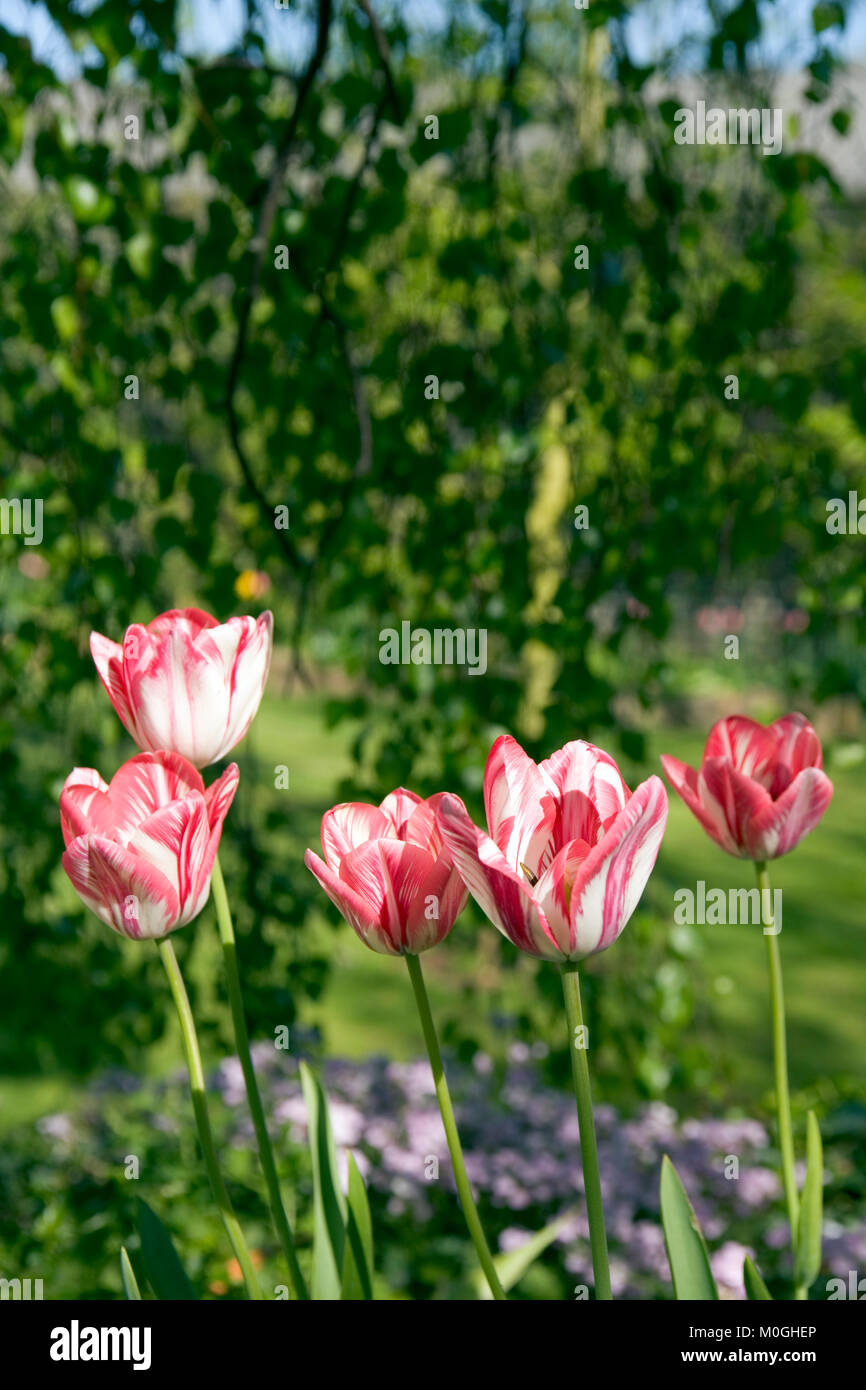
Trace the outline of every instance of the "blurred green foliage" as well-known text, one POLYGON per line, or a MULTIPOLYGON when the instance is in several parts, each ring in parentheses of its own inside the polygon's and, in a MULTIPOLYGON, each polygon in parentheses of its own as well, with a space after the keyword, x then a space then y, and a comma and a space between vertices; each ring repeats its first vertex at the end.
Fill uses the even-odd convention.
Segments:
MULTIPOLYGON (((623 44, 621 0, 595 0, 585 13, 564 6, 449 3, 442 32, 409 35, 399 15, 383 7, 374 33, 365 7, 347 0, 293 6, 292 22, 305 44, 292 73, 274 65, 257 5, 232 51, 198 58, 182 47, 181 7, 171 0, 80 5, 56 0, 50 11, 80 57, 82 76, 70 84, 33 56, 28 41, 0 29, 0 452, 3 495, 44 499, 44 543, 1 535, 0 698, 0 1069, 25 1074, 135 1064, 164 1032, 167 1006, 155 954, 124 946, 84 914, 60 873, 57 793, 72 765, 97 766, 107 777, 132 750, 99 685, 86 648, 91 628, 112 636, 168 607, 193 602, 222 616, 250 609, 241 575, 267 574, 281 644, 271 694, 293 679, 324 689, 335 740, 352 731, 351 764, 320 769, 322 802, 294 807, 293 835, 315 842, 318 815, 336 794, 378 798, 399 782, 426 792, 449 786, 476 800, 487 747, 506 726, 536 755, 580 735, 620 748, 627 776, 647 774, 646 713, 681 706, 683 664, 674 664, 674 611, 763 592, 808 616, 808 628, 744 652, 748 680, 797 705, 864 693, 862 543, 826 533, 825 500, 866 486, 863 210, 813 154, 785 151, 675 147, 672 112, 693 99, 695 82, 669 67, 637 68, 623 44), (416 625, 488 629, 488 672, 379 664, 379 630, 407 619, 416 625), (739 376, 739 400, 725 399, 725 376, 739 376), (290 507, 290 529, 274 527, 277 506, 290 507), (578 505, 589 507, 589 529, 573 527, 578 505), (576 269, 576 246, 589 247, 589 269, 576 269), (139 119, 139 139, 124 138, 129 115, 139 119)), ((319 894, 282 832, 284 800, 269 794, 275 766, 304 756, 304 725, 287 738, 283 725, 246 754, 226 851, 254 1029, 269 1033, 323 989, 330 953, 321 931, 301 931, 319 894)), ((658 975, 667 946, 656 936, 634 960, 648 1014, 640 1020, 609 990, 609 1036, 649 1095, 672 1082, 667 1059, 692 1014, 678 974, 658 975)), ((746 2, 715 14, 702 83, 726 105, 766 105, 766 88, 752 61, 758 7, 746 2)), ((845 18, 841 5, 817 7, 809 99, 841 131, 826 33, 845 18)), ((190 970, 207 1039, 225 1025, 203 932, 190 970)), ((454 1010, 445 1031, 454 1047, 474 1049, 472 1012, 454 1010)), ((684 1085, 703 1062, 685 1047, 678 1063, 684 1085)), ((517 1030, 531 1033, 539 1001, 529 995, 517 1030)), ((552 972, 534 971, 540 992, 558 986, 552 972)))

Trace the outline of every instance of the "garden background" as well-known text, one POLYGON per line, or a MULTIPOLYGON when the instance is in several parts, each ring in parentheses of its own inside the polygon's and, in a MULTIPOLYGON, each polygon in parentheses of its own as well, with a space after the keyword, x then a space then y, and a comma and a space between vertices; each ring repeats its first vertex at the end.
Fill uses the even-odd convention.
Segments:
MULTIPOLYGON (((827 1273, 865 1266, 866 1082, 864 1075, 864 538, 827 531, 827 500, 866 493, 865 51, 862 4, 622 3, 324 1, 0 3, 0 492, 45 502, 42 541, 0 535, 0 1273, 44 1277, 46 1297, 119 1296, 118 1248, 134 1229, 134 1196, 143 1195, 174 1230, 199 1290, 237 1296, 191 1134, 175 1023, 155 950, 114 936, 82 908, 60 868, 59 789, 73 765, 110 774, 134 751, 95 675, 87 640, 189 603, 222 617, 273 608, 277 645, 265 703, 238 755, 242 782, 222 844, 249 1006, 288 1189, 299 1192, 301 1241, 309 1177, 299 1139, 297 1057, 325 1066, 339 1136, 364 1157, 372 1183, 381 1297, 470 1295, 473 1265, 452 1195, 424 1181, 419 1157, 440 1143, 404 970, 364 949, 325 901, 302 861, 325 809, 339 799, 379 799, 395 785, 459 791, 480 819, 484 757, 504 729, 538 758, 576 736, 609 748, 634 786, 670 751, 695 763, 713 720, 738 711, 764 720, 801 708, 819 728, 836 795, 817 831, 773 872, 782 893, 791 1075, 801 1143, 805 1108, 818 1108, 827 1154, 827 1273), (723 107, 782 107, 784 149, 675 145, 674 112, 701 99, 723 107), (380 630, 403 623, 488 631, 487 671, 380 663, 380 630), (142 1159, 137 1183, 123 1175, 128 1154, 142 1159), (271 1041, 284 1024, 293 1042, 286 1054, 271 1041)), ((676 924, 677 888, 753 886, 672 796, 668 832, 644 899, 621 941, 584 971, 600 1129, 615 1169, 614 1283, 629 1296, 669 1297, 657 1220, 658 1161, 669 1148, 696 1198, 719 1270, 737 1266, 732 1242, 755 1250, 773 1282, 772 1232, 785 1226, 775 1171, 765 957, 757 929, 676 924), (723 1154, 742 1154, 753 1188, 721 1180, 723 1154)), ((493 1238, 504 1246, 570 1208, 579 1173, 556 975, 501 940, 471 903, 449 939, 424 961, 493 1238)), ((244 1137, 212 907, 175 939, 222 1099, 217 1111, 239 1209, 275 1282, 280 1279, 260 1182, 244 1137)), ((517 1293, 568 1298, 589 1264, 579 1216, 517 1293)))

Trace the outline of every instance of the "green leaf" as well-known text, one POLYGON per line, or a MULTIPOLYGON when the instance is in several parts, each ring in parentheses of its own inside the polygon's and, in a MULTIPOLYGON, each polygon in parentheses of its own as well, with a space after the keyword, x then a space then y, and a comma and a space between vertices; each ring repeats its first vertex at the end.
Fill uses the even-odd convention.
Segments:
POLYGON ((321 1085, 306 1064, 301 1062, 300 1071, 307 1112, 309 1143, 312 1160, 314 1187, 314 1232, 311 1295, 314 1300, 336 1301, 340 1299, 347 1216, 345 1199, 339 1187, 335 1148, 328 1110, 327 1100, 321 1085))
MULTIPOLYGON (((493 1262, 502 1287, 506 1292, 518 1283, 527 1270, 550 1245, 574 1217, 566 1213, 529 1238, 526 1242, 514 1250, 494 1256, 493 1262)), ((492 1301, 493 1297, 483 1271, 479 1267, 473 1272, 472 1281, 479 1299, 492 1301)))
POLYGON ((772 1297, 751 1257, 747 1255, 744 1262, 744 1282, 747 1296, 750 1301, 772 1301, 772 1297))
POLYGON ((342 1299, 348 1301, 372 1300, 373 1258, 372 1221, 364 1182, 353 1155, 349 1153, 347 1242, 345 1247, 342 1286, 342 1299))
POLYGON ((65 180, 64 190, 72 212, 78 221, 92 225, 96 225, 109 222, 115 205, 113 199, 93 182, 79 175, 72 175, 65 180))
POLYGON ((75 338, 81 330, 81 318, 76 302, 71 296, 61 296, 53 300, 50 307, 51 316, 60 339, 65 343, 75 338))
POLYGON ((144 1200, 138 1198, 138 1225, 143 1259, 148 1278, 158 1299, 180 1301, 197 1300, 197 1295, 185 1272, 170 1235, 160 1219, 144 1200))
POLYGON ((812 11, 812 18, 814 33, 819 34, 830 27, 839 26, 844 26, 845 18, 845 12, 842 5, 837 1, 831 4, 824 0, 815 5, 812 11))
POLYGON ((849 111, 839 108, 833 112, 831 119, 831 123, 838 133, 842 135, 846 135, 851 124, 851 116, 849 111))
POLYGON ((801 1197, 798 1238, 795 1265, 795 1278, 798 1285, 808 1289, 817 1277, 820 1270, 822 1249, 823 1171, 823 1157, 820 1131, 814 1112, 809 1111, 807 1118, 807 1171, 801 1197))
POLYGON ((676 1300, 718 1300, 719 1295, 712 1274, 706 1246, 696 1216, 683 1186, 669 1157, 665 1154, 662 1165, 660 1188, 661 1212, 665 1241, 676 1300))
POLYGON ((121 1272, 123 1285, 126 1299, 130 1301, 141 1301, 141 1295, 132 1265, 126 1248, 122 1246, 120 1254, 121 1272))
POLYGON ((151 271, 154 247, 154 241, 150 231, 142 230, 133 235, 126 243, 125 250, 127 259, 135 275, 141 279, 145 279, 149 276, 151 271))

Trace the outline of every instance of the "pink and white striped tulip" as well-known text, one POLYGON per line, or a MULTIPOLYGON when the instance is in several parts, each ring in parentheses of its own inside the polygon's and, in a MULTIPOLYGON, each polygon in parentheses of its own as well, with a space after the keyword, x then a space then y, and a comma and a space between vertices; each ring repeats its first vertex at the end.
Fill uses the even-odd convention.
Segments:
POLYGON ((222 624, 202 610, 189 608, 164 612, 145 626, 135 623, 127 629, 122 646, 93 631, 89 642, 98 673, 124 726, 141 749, 151 751, 166 749, 177 753, 201 769, 225 757, 244 737, 259 707, 270 666, 274 621, 269 611, 258 617, 235 617, 222 624))
POLYGON ((804 715, 794 712, 766 727, 741 715, 720 720, 710 732, 698 771, 668 754, 660 758, 668 779, 711 838, 724 850, 737 857, 762 862, 782 856, 794 848, 817 824, 830 802, 834 787, 822 769, 822 750, 817 734, 804 715))
POLYGON ((345 803, 332 808, 323 817, 321 831, 324 860, 308 849, 304 861, 334 904, 364 942, 375 951, 392 955, 419 954, 444 940, 465 905, 468 896, 438 829, 435 811, 443 793, 424 800, 401 787, 388 795, 378 807, 364 803, 345 803))
POLYGON ((571 742, 537 765, 510 735, 500 737, 491 749, 485 770, 484 794, 489 836, 475 826, 459 797, 443 796, 437 814, 442 836, 469 891, 492 923, 518 948, 544 959, 577 961, 606 949, 616 940, 633 914, 656 860, 667 817, 667 798, 661 778, 653 775, 630 794, 614 760, 599 748, 583 741, 571 742))
POLYGON ((203 908, 209 895, 211 873, 225 817, 235 794, 239 773, 234 763, 207 789, 194 766, 174 752, 145 752, 126 762, 107 785, 95 769, 77 768, 68 776, 60 798, 61 826, 67 848, 62 859, 64 869, 83 902, 118 933, 134 939, 158 939, 192 920, 203 908))

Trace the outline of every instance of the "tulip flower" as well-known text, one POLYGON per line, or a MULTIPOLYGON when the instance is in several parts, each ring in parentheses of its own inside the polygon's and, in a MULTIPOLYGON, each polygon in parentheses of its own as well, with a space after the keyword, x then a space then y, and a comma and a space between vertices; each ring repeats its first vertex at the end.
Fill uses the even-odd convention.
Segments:
POLYGON ((425 800, 401 787, 391 793, 377 806, 364 803, 345 803, 332 808, 323 816, 321 834, 324 860, 308 849, 304 861, 334 904, 366 945, 379 953, 405 956, 429 1058, 456 1184, 466 1223, 494 1300, 506 1299, 482 1226, 469 1181, 434 1022, 421 968, 420 953, 439 943, 449 933, 468 896, 440 832, 436 815, 443 793, 425 800))
POLYGON ((239 773, 234 763, 207 790, 198 771, 180 755, 170 752, 145 752, 124 763, 108 785, 95 769, 77 768, 67 777, 60 799, 61 823, 66 849, 61 862, 81 899, 112 929, 132 939, 158 939, 195 918, 205 905, 223 822, 235 793, 239 773))
MULTIPOLYGON (((129 626, 122 647, 97 633, 91 633, 91 650, 99 675, 123 724, 140 747, 146 750, 170 749, 200 768, 218 761, 242 740, 259 708, 272 656, 273 614, 234 618, 223 624, 199 609, 166 611, 146 626, 129 626)), ((243 1004, 233 925, 218 856, 212 858, 214 896, 236 1041, 275 1225, 288 1263, 291 1282, 298 1298, 307 1298, 306 1286, 296 1256, 289 1221, 284 1206, 251 1057, 243 1004)))
POLYGON ((209 1179, 234 1253, 243 1271, 250 1299, 262 1298, 249 1250, 222 1179, 210 1122, 199 1045, 187 993, 168 934, 196 917, 206 903, 223 823, 236 791, 239 773, 234 763, 207 790, 197 769, 174 751, 143 752, 125 763, 107 785, 95 769, 77 768, 68 776, 60 798, 61 826, 66 846, 62 864, 81 899, 116 932, 133 939, 155 939, 163 961, 180 1022, 189 1073, 194 1113, 209 1179))
POLYGON ((484 793, 489 835, 475 827, 459 798, 451 796, 442 800, 438 815, 443 837, 469 890, 491 922, 515 945, 530 954, 554 961, 579 961, 614 944, 633 913, 654 865, 667 817, 667 797, 661 779, 653 775, 630 794, 614 760, 600 749, 582 741, 571 742, 537 766, 511 736, 504 735, 492 747, 485 770, 484 793))
MULTIPOLYGON (((834 787, 822 769, 822 748, 814 729, 802 713, 792 713, 765 727, 742 715, 721 719, 709 733, 700 768, 696 770, 668 754, 660 758, 668 778, 709 836, 729 854, 755 863, 768 956, 777 1115, 786 1203, 795 1265, 799 1269, 799 1203, 789 1091, 783 981, 778 929, 766 907, 772 899, 767 861, 786 855, 818 824, 831 799, 834 787)), ((804 1299, 808 1292, 796 1276, 795 1298, 804 1299)))
POLYGON ((438 829, 435 811, 442 794, 425 800, 402 788, 391 793, 378 807, 363 803, 343 803, 325 813, 321 829, 324 860, 308 849, 304 861, 334 904, 365 943, 374 950, 389 955, 416 955, 438 944, 449 933, 468 896, 438 829))
POLYGON ((237 616, 222 624, 202 610, 190 608, 163 613, 146 625, 134 624, 127 629, 122 646, 95 632, 90 635, 91 654, 117 714, 134 740, 144 751, 171 750, 201 769, 223 758, 243 739, 258 709, 270 666, 273 632, 273 615, 267 611, 258 618, 237 616))
POLYGON ((442 835, 471 894, 494 925, 522 951, 561 964, 578 1117, 596 1295, 602 1301, 612 1297, 587 1052, 587 1034, 583 1021, 577 962, 607 948, 618 938, 636 907, 655 862, 667 818, 667 797, 661 780, 653 775, 630 794, 614 760, 599 748, 582 741, 570 742, 537 766, 511 736, 499 737, 489 753, 484 778, 484 796, 489 835, 475 826, 458 797, 444 796, 437 812, 442 835))
POLYGON ((795 712, 766 727, 741 715, 720 720, 711 730, 698 771, 668 754, 660 759, 671 784, 713 840, 730 855, 763 862, 789 853, 819 822, 833 794, 832 784, 822 769, 822 751, 818 736, 804 715, 795 712))

